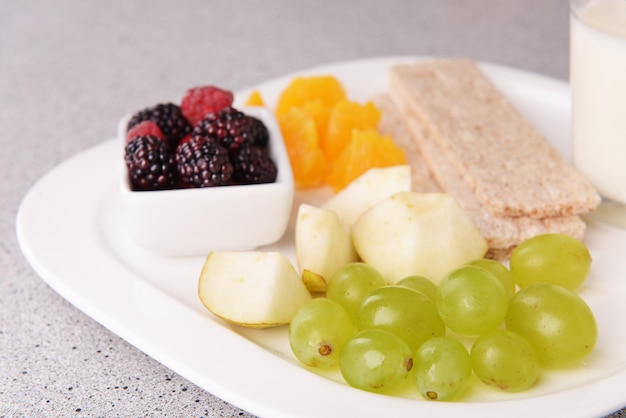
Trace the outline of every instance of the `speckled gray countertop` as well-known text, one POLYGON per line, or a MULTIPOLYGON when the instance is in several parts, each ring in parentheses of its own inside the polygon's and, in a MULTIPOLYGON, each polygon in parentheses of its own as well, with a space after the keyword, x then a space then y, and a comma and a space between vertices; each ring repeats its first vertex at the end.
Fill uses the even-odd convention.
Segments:
MULTIPOLYGON (((567 80, 568 69, 568 2, 564 0, 453 0, 277 1, 127 0, 92 2, 76 0, 0 0, 0 299, 0 417, 63 417, 148 416, 227 417, 252 416, 190 383, 112 333, 60 297, 33 271, 21 254, 15 234, 15 219, 20 201, 34 182, 62 161, 113 136, 119 116, 170 97, 175 97, 192 85, 211 83, 237 90, 279 75, 320 64, 359 58, 393 55, 462 55, 567 80)), ((623 410, 610 417, 624 416, 623 410)))

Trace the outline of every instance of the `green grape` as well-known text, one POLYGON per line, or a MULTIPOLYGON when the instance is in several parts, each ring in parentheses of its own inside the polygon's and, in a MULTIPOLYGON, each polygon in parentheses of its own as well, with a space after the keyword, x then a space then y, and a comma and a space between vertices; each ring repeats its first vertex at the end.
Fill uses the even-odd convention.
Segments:
POLYGON ((289 326, 289 343, 294 354, 303 364, 313 367, 327 368, 337 366, 339 359, 339 353, 346 342, 356 331, 353 321, 344 308, 335 301, 325 298, 316 298, 301 307, 296 313, 289 326))
POLYGON ((356 322, 358 330, 369 329, 383 329, 398 336, 408 343, 413 351, 425 341, 433 337, 445 335, 446 331, 445 325, 439 316, 434 302, 420 292, 403 286, 393 285, 389 285, 376 289, 365 298, 356 312, 356 322))
POLYGON ((471 349, 471 363, 475 375, 487 385, 509 392, 516 392, 528 389, 537 381, 540 371, 539 360, 533 347, 525 338, 514 332, 503 329, 497 329, 477 338, 471 349))
POLYGON ((518 333, 527 339, 536 350, 541 365, 548 368, 560 368, 573 366, 581 363, 591 352, 595 346, 598 334, 596 321, 592 311, 583 299, 571 290, 552 284, 537 284, 520 289, 511 300, 505 322, 508 329, 518 333))
POLYGON ((472 368, 469 354, 464 345, 452 337, 443 336, 430 339, 420 346, 413 357, 413 363, 412 378, 422 396, 428 400, 448 401, 459 397, 467 386, 472 372, 472 368))
POLYGON ((472 265, 484 268, 494 274, 501 282, 504 286, 510 299, 516 292, 516 286, 514 278, 510 270, 500 262, 490 259, 481 258, 483 259, 477 259, 467 264, 472 265))
POLYGON ((463 335, 480 335, 496 327, 502 323, 506 314, 509 300, 506 290, 500 281, 490 272, 480 267, 465 265, 447 274, 438 285, 436 296, 436 305, 443 322, 452 330, 463 335))
POLYGON ((408 344, 398 337, 384 330, 371 329, 357 332, 345 345, 340 353, 339 366, 343 377, 350 386, 372 392, 387 392, 401 385, 407 378, 412 367, 412 353, 408 344))
POLYGON ((358 307, 364 298, 374 290, 387 284, 385 280, 375 268, 365 263, 359 262, 352 262, 341 267, 330 277, 327 289, 327 297, 341 304, 353 318, 358 307))
POLYGON ((436 290, 436 286, 434 282, 427 278, 422 276, 414 275, 403 278, 395 284, 398 285, 405 286, 413 289, 417 291, 422 293, 434 301, 436 290))
POLYGON ((587 248, 581 241, 563 234, 545 234, 536 236, 521 243, 513 252, 510 259, 510 269, 518 286, 522 288, 537 283, 552 283, 573 290, 579 287, 586 279, 590 270, 591 262, 591 257, 587 248))

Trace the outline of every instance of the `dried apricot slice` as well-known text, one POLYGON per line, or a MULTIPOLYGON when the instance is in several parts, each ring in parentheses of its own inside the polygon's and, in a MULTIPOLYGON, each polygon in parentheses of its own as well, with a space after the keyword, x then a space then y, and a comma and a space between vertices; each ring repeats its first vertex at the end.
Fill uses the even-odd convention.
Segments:
POLYGON ((278 121, 285 143, 293 172, 295 185, 299 188, 316 187, 322 184, 326 175, 327 167, 327 161, 319 146, 319 140, 317 127, 314 118, 309 115, 305 110, 295 107, 278 117, 278 121))
POLYGON ((320 137, 322 150, 329 160, 335 159, 350 141, 352 137, 352 130, 377 129, 381 116, 381 112, 372 101, 363 104, 344 98, 335 104, 330 113, 326 135, 320 137))
POLYGON ((338 192, 359 176, 371 168, 378 167, 385 167, 403 164, 407 164, 407 159, 403 150, 397 146, 391 136, 387 135, 381 135, 377 130, 371 129, 365 130, 353 130, 351 139, 347 146, 343 149, 337 158, 333 160, 330 169, 326 178, 326 182, 332 187, 335 192, 338 192))

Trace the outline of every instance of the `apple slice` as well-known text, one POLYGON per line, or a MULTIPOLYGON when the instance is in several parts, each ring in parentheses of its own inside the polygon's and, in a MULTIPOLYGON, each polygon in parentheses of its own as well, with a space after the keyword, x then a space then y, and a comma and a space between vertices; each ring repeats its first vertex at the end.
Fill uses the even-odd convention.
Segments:
POLYGON ((357 260, 357 255, 352 243, 349 231, 340 221, 337 214, 333 210, 322 208, 307 204, 301 204, 298 209, 295 230, 295 245, 297 263, 302 275, 302 280, 311 292, 322 292, 326 290, 327 281, 336 270, 343 265, 357 260))
POLYGON ((288 324, 298 309, 312 298, 301 280, 299 275, 287 257, 278 252, 266 252, 250 251, 246 252, 212 251, 207 257, 199 278, 198 291, 200 299, 206 308, 217 316, 229 322, 248 327, 261 328, 288 324))
POLYGON ((486 240, 451 195, 443 193, 427 193, 399 192, 377 204, 359 217, 352 227, 352 236, 355 249, 362 259, 377 269, 389 282, 395 283, 408 275, 423 275, 436 283, 447 273, 458 266, 483 256, 488 249, 486 240))
POLYGON ((380 201, 398 192, 405 191, 411 191, 411 170, 409 165, 399 165, 383 168, 373 168, 367 171, 353 181, 346 187, 326 201, 323 207, 329 209, 334 210, 338 215, 341 222, 348 226, 352 225, 362 213, 380 201))

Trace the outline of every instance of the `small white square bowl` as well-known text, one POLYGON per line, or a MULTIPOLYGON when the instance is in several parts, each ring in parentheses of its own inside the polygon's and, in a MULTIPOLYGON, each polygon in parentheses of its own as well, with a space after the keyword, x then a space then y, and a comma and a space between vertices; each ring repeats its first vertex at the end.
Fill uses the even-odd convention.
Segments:
MULTIPOLYGON (((143 248, 160 255, 173 257, 205 255, 212 250, 249 250, 274 243, 282 238, 288 226, 293 203, 294 189, 293 175, 283 138, 275 118, 271 111, 261 107, 238 107, 237 109, 264 122, 269 132, 269 152, 277 167, 277 177, 275 183, 150 191, 133 191, 130 186, 127 170, 122 159, 123 168, 120 183, 120 194, 126 226, 134 241, 143 248)), ((131 115, 127 115, 119 121, 118 136, 123 145, 126 141, 126 127, 131 115)))

